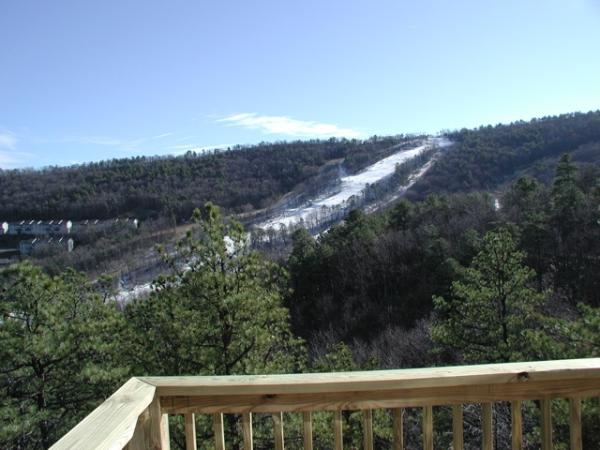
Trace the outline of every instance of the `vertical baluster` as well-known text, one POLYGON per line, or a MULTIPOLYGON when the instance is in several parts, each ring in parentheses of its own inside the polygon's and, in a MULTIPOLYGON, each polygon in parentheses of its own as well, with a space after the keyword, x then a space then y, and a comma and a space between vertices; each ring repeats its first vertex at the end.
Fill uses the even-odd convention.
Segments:
POLYGON ((373 450, 373 439, 372 416, 372 410, 363 410, 363 446, 364 450, 373 450))
POLYGON ((169 450, 170 448, 168 415, 162 413, 161 406, 159 397, 155 399, 148 408, 150 429, 150 444, 153 449, 162 450, 169 450))
POLYGON ((313 450, 312 422, 311 412, 303 412, 303 434, 304 450, 313 450))
POLYGON ((244 450, 253 450, 253 438, 252 417, 252 413, 244 413, 242 416, 242 422, 243 440, 244 450))
POLYGON ((512 446, 512 450, 522 450, 523 445, 522 432, 522 401, 511 401, 511 424, 512 446))
POLYGON ((482 418, 483 440, 483 444, 482 446, 483 450, 493 450, 493 424, 492 403, 483 403, 482 406, 482 418))
POLYGON ((274 425, 274 441, 276 450, 284 450, 284 442, 283 419, 283 413, 272 414, 274 425))
POLYGON ((186 446, 186 450, 197 450, 196 435, 195 416, 193 413, 185 414, 185 432, 186 446))
POLYGON ((393 410, 393 424, 394 446, 394 450, 404 450, 404 441, 403 422, 404 408, 397 408, 393 410))
POLYGON ((213 414, 213 428, 215 443, 215 450, 225 450, 223 417, 223 414, 219 413, 215 413, 217 414, 213 414))
POLYGON ((433 410, 432 406, 427 406, 423 408, 423 421, 422 425, 423 431, 423 446, 424 450, 433 450, 433 410))
POLYGON ((334 420, 333 418, 334 426, 334 450, 343 450, 343 437, 342 418, 342 414, 339 410, 334 412, 334 420))
POLYGON ((542 421, 541 425, 542 439, 542 450, 552 450, 553 446, 552 439, 552 429, 551 406, 551 399, 545 399, 540 401, 542 421))
POLYGON ((463 405, 461 404, 459 405, 453 405, 452 409, 453 417, 453 450, 463 450, 464 442, 463 435, 464 431, 463 416, 463 405))
POLYGON ((582 439, 581 416, 581 398, 572 398, 569 400, 570 404, 570 446, 571 450, 582 450, 582 439))

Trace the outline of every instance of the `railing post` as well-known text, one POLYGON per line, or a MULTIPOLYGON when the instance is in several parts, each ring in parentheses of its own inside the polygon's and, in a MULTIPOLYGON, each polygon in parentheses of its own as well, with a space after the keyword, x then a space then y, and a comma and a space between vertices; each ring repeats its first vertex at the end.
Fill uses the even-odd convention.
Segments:
POLYGON ((284 450, 284 441, 283 418, 283 412, 272 415, 274 423, 274 441, 276 450, 284 450))
POLYGON ((343 450, 343 434, 342 419, 342 415, 340 410, 336 410, 334 413, 334 450, 343 450))
POLYGON ((154 450, 170 450, 169 430, 168 415, 162 413, 161 407, 160 398, 156 397, 150 405, 148 409, 149 413, 150 439, 150 447, 154 450))
POLYGON ((185 430, 186 446, 186 450, 197 450, 196 435, 195 416, 193 413, 185 414, 185 430))
POLYGON ((464 442, 463 435, 464 431, 463 416, 463 405, 461 404, 459 405, 453 405, 452 409, 453 411, 453 450, 463 450, 464 442))
POLYGON ((149 410, 147 409, 143 414, 139 416, 133 436, 131 440, 128 445, 127 450, 147 450, 150 446, 150 429, 149 410))
POLYGON ((569 398, 570 406, 570 446, 571 450, 582 450, 582 440, 581 417, 581 398, 569 398))
POLYGON ((313 442, 312 425, 312 421, 311 412, 303 412, 303 436, 304 450, 313 450, 313 442))
POLYGON ((523 443, 522 434, 522 401, 511 401, 511 430, 512 450, 522 450, 523 443))
POLYGON ((432 406, 425 406, 423 409, 423 421, 422 425, 423 431, 423 446, 424 450, 433 450, 433 410, 432 406))
POLYGON ((542 450, 553 450, 552 433, 552 428, 551 405, 551 399, 544 399, 540 401, 541 413, 541 423, 542 445, 542 450))
POLYGON ((242 416, 242 422, 243 440, 244 450, 253 450, 253 438, 252 417, 252 413, 244 413, 242 416))
POLYGON ((372 410, 363 410, 363 450, 373 450, 373 438, 372 415, 372 410))
POLYGON ((393 446, 394 450, 404 450, 404 439, 403 424, 404 408, 397 408, 393 410, 393 433, 394 439, 393 446))
POLYGON ((222 413, 213 414, 213 429, 215 442, 215 446, 216 450, 225 450, 224 432, 223 415, 222 413))
POLYGON ((491 403, 483 403, 482 406, 482 420, 483 442, 482 446, 483 450, 493 450, 493 411, 491 403))

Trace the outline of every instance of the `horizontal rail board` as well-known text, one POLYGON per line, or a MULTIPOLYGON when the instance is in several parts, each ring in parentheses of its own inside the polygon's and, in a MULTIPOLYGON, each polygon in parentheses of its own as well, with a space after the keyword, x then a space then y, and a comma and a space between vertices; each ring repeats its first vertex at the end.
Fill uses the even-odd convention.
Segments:
POLYGON ((441 388, 408 389, 359 392, 354 391, 329 393, 305 394, 192 396, 161 397, 161 405, 165 413, 212 413, 216 412, 229 413, 253 412, 258 413, 314 411, 356 410, 461 404, 486 402, 565 397, 585 397, 600 396, 600 378, 535 382, 527 381, 501 385, 456 386, 441 388))
POLYGON ((583 378, 600 378, 600 358, 584 359, 463 366, 355 372, 283 375, 174 377, 141 377, 140 380, 156 386, 158 395, 163 396, 246 395, 261 394, 328 393, 335 392, 364 391, 437 387, 464 386, 518 383, 524 380, 535 381, 565 380, 583 378))

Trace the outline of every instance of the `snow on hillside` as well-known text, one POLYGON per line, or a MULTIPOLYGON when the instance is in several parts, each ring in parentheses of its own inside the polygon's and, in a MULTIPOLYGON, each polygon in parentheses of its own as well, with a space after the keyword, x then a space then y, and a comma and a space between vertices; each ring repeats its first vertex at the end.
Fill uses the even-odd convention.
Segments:
MULTIPOLYGON (((402 163, 418 155, 425 150, 434 147, 446 147, 451 144, 446 138, 430 138, 414 148, 408 150, 404 149, 371 165, 359 173, 341 178, 340 183, 336 190, 318 196, 299 207, 285 209, 274 217, 257 225, 263 229, 287 227, 320 215, 325 215, 333 208, 343 206, 354 197, 361 195, 367 186, 376 183, 393 174, 397 165, 402 163)), ((426 170, 417 172, 417 177, 423 175, 426 170)), ((411 179, 412 185, 417 179, 411 179)))

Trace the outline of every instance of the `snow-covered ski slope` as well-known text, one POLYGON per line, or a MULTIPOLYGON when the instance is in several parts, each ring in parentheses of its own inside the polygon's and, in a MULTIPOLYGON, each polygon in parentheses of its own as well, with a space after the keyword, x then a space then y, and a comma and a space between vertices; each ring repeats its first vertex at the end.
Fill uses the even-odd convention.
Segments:
MULTIPOLYGON (((447 139, 440 137, 433 137, 421 142, 415 147, 411 149, 403 149, 375 163, 356 174, 342 177, 339 184, 335 190, 324 193, 308 201, 303 206, 284 209, 275 216, 257 226, 264 229, 272 228, 277 229, 290 226, 309 219, 329 209, 343 206, 353 197, 360 196, 367 186, 378 182, 392 175, 398 165, 418 155, 425 150, 435 147, 448 147, 451 143, 447 139)), ((426 171, 419 171, 417 175, 422 176, 426 171)))

